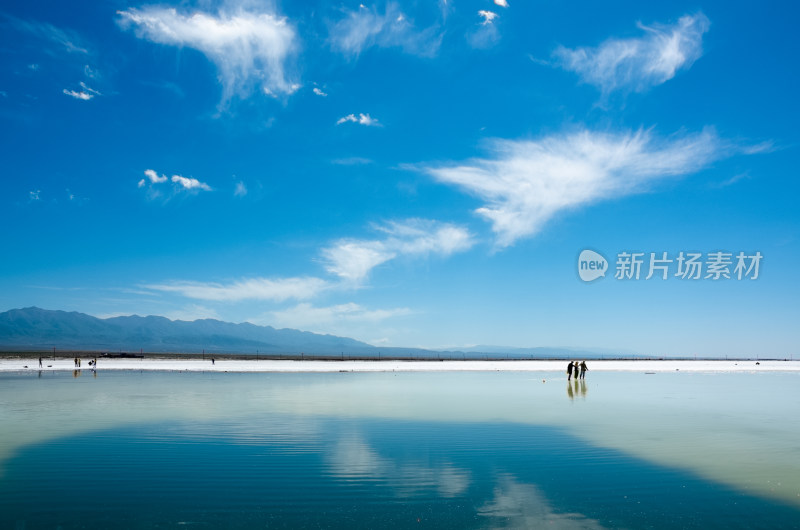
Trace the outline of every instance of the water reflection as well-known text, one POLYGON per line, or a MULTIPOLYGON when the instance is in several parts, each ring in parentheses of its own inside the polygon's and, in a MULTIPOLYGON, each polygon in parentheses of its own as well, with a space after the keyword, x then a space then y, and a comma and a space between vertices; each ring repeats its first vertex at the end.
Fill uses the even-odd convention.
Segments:
MULTIPOLYGON (((155 422, 191 422, 209 429, 240 431, 241 440, 283 440, 297 444, 279 425, 266 432, 238 427, 268 412, 304 423, 307 418, 374 421, 424 421, 442 425, 460 422, 555 426, 594 446, 617 449, 637 458, 690 473, 754 494, 800 506, 800 423, 788 421, 800 406, 800 381, 797 374, 677 374, 594 373, 592 401, 587 399, 588 387, 585 381, 572 381, 567 389, 568 400, 564 400, 560 385, 538 383, 549 374, 501 372, 469 373, 279 374, 104 373, 104 378, 71 377, 69 373, 46 371, 36 375, 0 374, 0 481, 8 459, 27 446, 78 434, 155 422), (775 397, 775 388, 781 388, 780 398, 775 397)), ((455 446, 471 446, 472 439, 451 441, 455 446)), ((448 473, 446 462, 428 468, 448 473)), ((466 469, 457 462, 451 466, 457 471, 466 469)), ((379 459, 389 457, 373 451, 379 459)))
POLYGON ((570 400, 574 400, 577 395, 584 399, 586 398, 587 392, 587 386, 585 380, 579 379, 580 380, 567 381, 567 394, 570 400))
MULTIPOLYGON (((461 422, 388 420, 374 418, 278 413, 258 390, 262 385, 246 385, 251 409, 246 416, 204 419, 187 417, 100 429, 27 446, 9 459, 8 474, 0 480, 0 528, 9 527, 8 518, 27 519, 30 527, 58 527, 107 528, 120 513, 131 514, 129 525, 143 528, 170 527, 190 521, 210 527, 251 528, 275 527, 298 528, 409 527, 421 522, 435 528, 676 528, 680 527, 729 528, 757 513, 763 527, 786 527, 800 512, 728 490, 691 474, 652 465, 621 452, 597 446, 558 427, 486 420, 461 422), (100 503, 86 507, 85 491, 100 491, 100 503), (41 498, 48 498, 48 510, 41 510, 41 498)), ((118 386, 105 388, 107 400, 118 394, 130 409, 157 410, 161 396, 152 396, 139 385, 120 394, 118 386)), ((200 400, 200 410, 221 399, 225 408, 235 403, 208 390, 213 381, 185 388, 184 405, 200 400)), ((590 406, 570 407, 559 393, 545 405, 568 410, 567 422, 581 425, 590 406)), ((86 407, 84 402, 63 399, 50 405, 102 417, 106 408, 86 407)), ((71 388, 97 389, 102 381, 65 379, 71 388)), ((580 396, 581 385, 572 384, 573 395, 580 396)))
POLYGON ((537 486, 519 482, 512 474, 503 474, 499 476, 492 500, 479 508, 478 513, 483 516, 491 519, 489 528, 549 528, 569 530, 576 529, 600 529, 605 528, 598 521, 590 519, 579 513, 561 513, 549 504, 537 486))
POLYGON ((440 497, 449 498, 455 497, 466 491, 470 484, 470 471, 457 468, 446 462, 441 465, 426 464, 422 461, 414 462, 399 462, 381 455, 366 443, 362 436, 354 433, 343 436, 326 456, 329 472, 343 480, 375 480, 383 482, 395 490, 400 497, 419 495, 426 491, 435 491, 440 497))

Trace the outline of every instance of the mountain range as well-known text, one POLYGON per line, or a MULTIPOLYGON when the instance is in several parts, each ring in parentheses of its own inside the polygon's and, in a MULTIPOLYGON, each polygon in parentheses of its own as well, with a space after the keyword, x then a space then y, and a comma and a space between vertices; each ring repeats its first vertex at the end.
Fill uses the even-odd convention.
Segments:
POLYGON ((63 349, 101 350, 116 351, 183 352, 272 353, 298 354, 302 352, 313 354, 337 354, 344 352, 363 355, 377 353, 379 348, 353 339, 289 329, 279 329, 247 323, 235 324, 212 319, 190 321, 172 320, 159 316, 123 316, 108 318, 100 318, 77 312, 70 312, 29 307, 0 313, 0 349, 9 350, 58 348, 63 349))
POLYGON ((609 352, 591 351, 568 348, 517 348, 497 346, 476 346, 445 351, 438 351, 415 348, 396 348, 378 347, 349 338, 290 329, 279 329, 247 323, 230 323, 212 319, 203 319, 192 321, 171 320, 161 316, 125 316, 98 318, 87 314, 29 307, 0 313, 0 351, 30 351, 50 349, 100 351, 198 353, 202 351, 208 352, 245 354, 328 355, 434 358, 481 358, 485 357, 532 358, 594 358, 609 356, 609 352))

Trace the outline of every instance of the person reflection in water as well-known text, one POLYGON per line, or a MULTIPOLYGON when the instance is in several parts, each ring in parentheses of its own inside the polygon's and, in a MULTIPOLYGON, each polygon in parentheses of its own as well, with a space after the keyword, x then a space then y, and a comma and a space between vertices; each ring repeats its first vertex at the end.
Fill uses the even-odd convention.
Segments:
POLYGON ((585 360, 580 363, 579 367, 580 369, 580 373, 579 378, 581 379, 585 379, 585 372, 589 370, 586 364, 585 360))
POLYGON ((567 388, 567 392, 568 398, 572 401, 574 401, 575 397, 578 396, 585 400, 587 393, 587 386, 584 380, 578 380, 577 371, 574 381, 568 381, 567 388))

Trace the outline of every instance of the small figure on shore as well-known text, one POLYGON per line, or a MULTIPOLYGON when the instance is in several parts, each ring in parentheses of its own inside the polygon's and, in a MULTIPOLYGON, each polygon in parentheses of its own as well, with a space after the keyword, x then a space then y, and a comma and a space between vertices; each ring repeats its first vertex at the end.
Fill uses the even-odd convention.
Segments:
POLYGON ((569 362, 567 369, 568 381, 570 381, 573 373, 574 367, 573 363, 571 362, 569 362))
POLYGON ((77 368, 78 366, 78 358, 76 358, 78 357, 74 358, 74 367, 77 368))
POLYGON ((38 360, 39 364, 39 368, 42 368, 42 357, 40 356, 38 360))
POLYGON ((585 372, 589 370, 586 364, 585 360, 580 363, 579 368, 580 366, 580 373, 579 378, 581 379, 585 379, 585 372))
POLYGON ((213 365, 215 365, 215 358, 211 358, 212 364, 213 365))

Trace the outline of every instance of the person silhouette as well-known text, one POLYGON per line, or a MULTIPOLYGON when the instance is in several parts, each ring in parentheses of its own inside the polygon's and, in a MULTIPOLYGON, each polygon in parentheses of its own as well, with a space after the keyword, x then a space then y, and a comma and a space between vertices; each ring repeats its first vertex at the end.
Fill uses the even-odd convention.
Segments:
POLYGON ((567 369, 568 381, 570 381, 573 373, 574 368, 575 368, 572 362, 569 362, 567 369))

